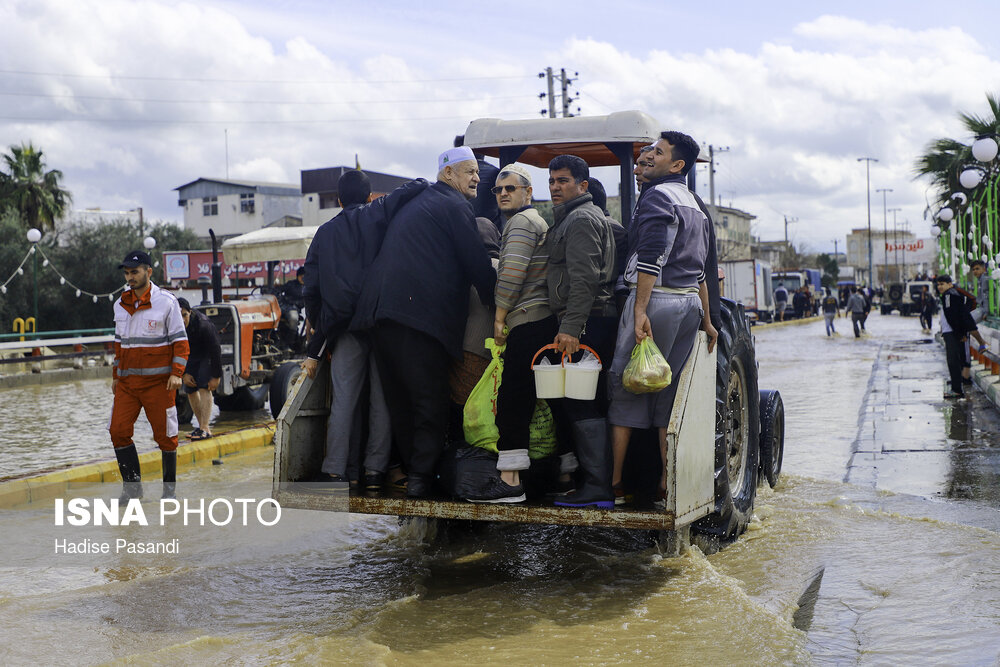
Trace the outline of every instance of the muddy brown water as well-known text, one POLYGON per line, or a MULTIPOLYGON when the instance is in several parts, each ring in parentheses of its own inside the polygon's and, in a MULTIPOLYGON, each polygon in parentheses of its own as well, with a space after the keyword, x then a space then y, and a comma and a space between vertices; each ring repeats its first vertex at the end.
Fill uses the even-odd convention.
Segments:
MULTIPOLYGON (((1000 657, 1000 532, 997 415, 979 398, 960 404, 940 401, 941 349, 921 342, 916 320, 873 316, 868 339, 824 338, 822 323, 759 331, 756 336, 762 386, 782 390, 788 415, 784 478, 775 490, 761 489, 753 522, 737 543, 709 556, 695 548, 679 559, 662 559, 642 534, 554 527, 489 525, 433 539, 433 527, 386 518, 286 511, 291 529, 278 551, 208 532, 184 537, 186 550, 211 554, 200 559, 112 557, 96 566, 54 566, 46 560, 0 569, 0 661, 7 663, 116 663, 349 664, 582 664, 775 665, 780 664, 995 665, 1000 657), (820 567, 824 572, 805 631, 793 626, 798 600, 820 567), (905 382, 910 394, 889 395, 905 382), (908 395, 928 391, 922 403, 908 395)), ((182 484, 208 483, 220 497, 263 497, 269 488, 271 457, 267 450, 184 471, 182 484)), ((51 505, 0 513, 3 535, 47 535, 52 529, 51 505)))

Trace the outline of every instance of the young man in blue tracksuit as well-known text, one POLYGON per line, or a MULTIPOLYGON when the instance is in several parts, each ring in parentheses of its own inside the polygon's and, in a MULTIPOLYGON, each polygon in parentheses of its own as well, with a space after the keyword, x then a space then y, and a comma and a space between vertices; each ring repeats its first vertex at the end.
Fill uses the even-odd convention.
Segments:
MULTIPOLYGON (((617 343, 609 377, 611 401, 607 420, 613 425, 613 482, 616 499, 625 497, 621 487, 622 471, 632 429, 658 428, 661 456, 666 457, 666 432, 676 392, 676 383, 655 393, 633 394, 623 389, 622 375, 636 344, 651 336, 669 364, 675 377, 679 377, 693 347, 697 331, 702 327, 709 335, 709 352, 713 349, 718 334, 711 321, 706 269, 712 238, 712 222, 696 197, 687 187, 686 175, 694 166, 700 148, 689 135, 672 131, 663 133, 646 159, 652 163, 643 171, 648 183, 643 188, 629 232, 629 252, 624 278, 630 289, 620 320, 617 343)), ((660 484, 661 494, 665 487, 665 468, 660 484)), ((713 266, 711 279, 717 282, 717 271, 713 266)))

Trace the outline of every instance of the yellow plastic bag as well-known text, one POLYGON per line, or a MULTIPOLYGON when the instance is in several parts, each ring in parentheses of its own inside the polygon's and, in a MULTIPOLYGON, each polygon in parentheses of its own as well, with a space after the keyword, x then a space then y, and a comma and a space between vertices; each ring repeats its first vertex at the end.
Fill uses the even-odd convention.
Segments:
POLYGON ((487 338, 484 346, 491 351, 492 358, 484 373, 471 392, 463 410, 463 431, 466 442, 473 446, 482 448, 496 454, 499 435, 495 422, 498 391, 502 377, 503 360, 500 356, 506 346, 497 346, 493 338, 487 338))
POLYGON ((622 382, 625 389, 630 392, 636 394, 658 392, 670 385, 672 378, 671 368, 651 337, 647 336, 640 341, 633 349, 630 360, 623 373, 622 382))

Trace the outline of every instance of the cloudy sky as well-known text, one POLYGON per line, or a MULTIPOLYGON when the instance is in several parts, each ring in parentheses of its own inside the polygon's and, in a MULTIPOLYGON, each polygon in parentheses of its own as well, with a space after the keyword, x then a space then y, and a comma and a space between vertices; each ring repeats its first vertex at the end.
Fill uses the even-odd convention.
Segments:
MULTIPOLYGON (((227 169, 232 178, 298 183, 300 169, 352 164, 357 153, 364 168, 410 176, 433 177, 437 154, 476 117, 534 118, 545 104, 538 72, 548 66, 578 72, 579 107, 585 116, 638 108, 659 120, 663 127, 687 131, 701 143, 730 148, 718 158, 716 192, 723 202, 757 215, 754 232, 765 240, 782 238, 784 216, 797 218, 789 237, 816 250, 828 250, 852 228, 866 225, 864 155, 878 158, 871 171, 873 226, 883 225, 881 187, 900 220, 925 237, 925 182, 913 180, 912 163, 930 139, 944 135, 964 140, 957 112, 986 113, 985 92, 1000 90, 1000 52, 993 34, 1000 18, 998 3, 974 0, 954 5, 926 2, 840 0, 825 11, 800 2, 610 2, 540 3, 515 0, 495 3, 453 2, 376 2, 301 0, 208 0, 196 4, 121 0, 6 0, 0 10, 0 147, 30 141, 44 150, 49 167, 62 169, 77 208, 130 209, 141 205, 150 219, 181 220, 173 188, 200 177, 224 177, 227 169)), ((707 197, 707 174, 700 172, 699 191, 707 197)))

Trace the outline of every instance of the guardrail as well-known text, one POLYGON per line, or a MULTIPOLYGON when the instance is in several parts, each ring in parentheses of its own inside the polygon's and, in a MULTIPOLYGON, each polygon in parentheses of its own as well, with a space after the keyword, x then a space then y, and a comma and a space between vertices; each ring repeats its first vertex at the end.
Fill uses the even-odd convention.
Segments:
POLYGON ((53 331, 31 332, 0 334, 0 341, 10 340, 15 338, 22 341, 27 340, 41 340, 48 336, 60 337, 75 336, 79 336, 84 334, 105 335, 113 335, 115 328, 99 328, 97 329, 77 329, 53 331))

